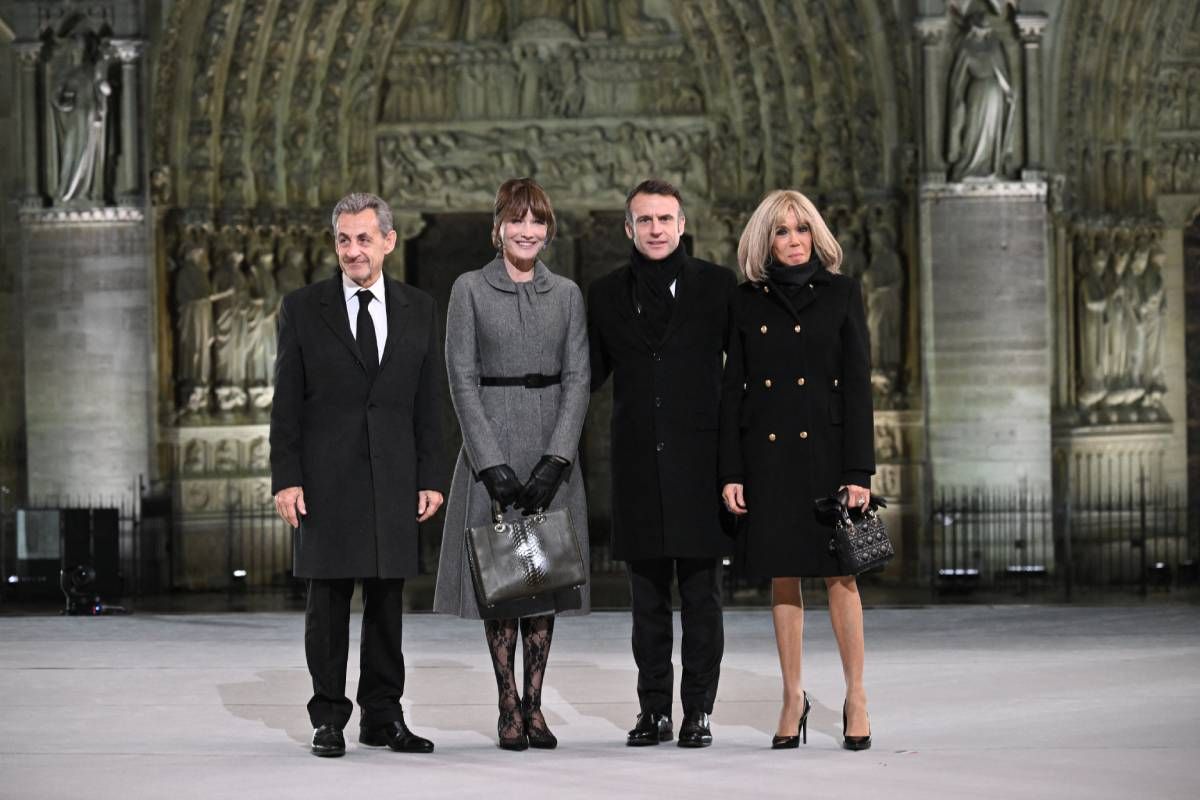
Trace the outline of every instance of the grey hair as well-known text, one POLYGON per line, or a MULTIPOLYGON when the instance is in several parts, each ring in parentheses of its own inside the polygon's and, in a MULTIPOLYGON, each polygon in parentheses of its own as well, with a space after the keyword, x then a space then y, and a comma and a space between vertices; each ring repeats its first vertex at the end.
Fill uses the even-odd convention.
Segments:
POLYGON ((343 213, 350 214, 357 214, 369 209, 374 210, 381 234, 386 237, 393 229, 393 216, 391 208, 382 198, 370 193, 357 192, 346 195, 335 206, 332 213, 332 225, 336 234, 338 219, 343 213))

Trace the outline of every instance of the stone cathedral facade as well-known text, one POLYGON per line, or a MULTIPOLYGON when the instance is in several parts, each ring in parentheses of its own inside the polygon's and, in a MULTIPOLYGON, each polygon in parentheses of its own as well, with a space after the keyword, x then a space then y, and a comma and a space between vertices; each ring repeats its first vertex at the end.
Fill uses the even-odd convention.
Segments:
MULTIPOLYGON (((546 262, 583 286, 620 263, 630 248, 621 228, 624 193, 645 176, 665 177, 684 192, 689 246, 697 255, 733 267, 740 229, 764 192, 796 187, 816 200, 846 252, 844 270, 862 281, 871 336, 878 470, 873 489, 887 497, 901 555, 892 572, 911 581, 923 573, 935 499, 947 487, 1026 487, 1071 496, 1139 481, 1200 492, 1200 279, 1200 6, 1189 0, 83 0, 0 0, 0 133, 7 204, 0 213, 0 373, 0 479, 17 502, 128 493, 137 483, 170 500, 176 524, 202 538, 213 517, 233 508, 269 508, 267 421, 272 400, 275 317, 281 296, 336 269, 327 212, 349 190, 375 191, 394 205, 400 242, 387 269, 445 302, 454 277, 489 260, 490 202, 501 180, 528 174, 547 187, 561 226, 546 262)), ((608 528, 607 393, 595 396, 582 450, 595 531, 608 528)), ((218 546, 199 544, 176 557, 180 585, 203 586, 218 546)))

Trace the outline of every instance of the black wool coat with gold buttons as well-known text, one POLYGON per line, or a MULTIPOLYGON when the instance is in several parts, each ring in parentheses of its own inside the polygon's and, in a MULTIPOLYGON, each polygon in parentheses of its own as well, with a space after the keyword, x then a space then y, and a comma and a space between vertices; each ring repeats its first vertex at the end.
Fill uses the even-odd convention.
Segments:
POLYGON ((873 417, 867 328, 860 285, 855 279, 821 269, 790 298, 773 283, 743 283, 731 294, 731 334, 722 392, 719 471, 722 483, 743 483, 748 513, 739 522, 738 561, 741 573, 757 577, 840 575, 835 557, 827 551, 831 527, 814 513, 814 501, 849 483, 869 488, 874 468, 873 417))

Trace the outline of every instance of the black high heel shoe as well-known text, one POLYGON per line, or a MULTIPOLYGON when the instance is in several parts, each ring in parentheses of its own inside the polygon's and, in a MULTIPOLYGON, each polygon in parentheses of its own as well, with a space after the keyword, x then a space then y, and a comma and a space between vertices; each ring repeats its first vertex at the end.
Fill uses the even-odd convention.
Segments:
MULTIPOLYGON (((857 751, 870 749, 872 743, 870 733, 864 736, 852 736, 844 734, 847 728, 846 713, 846 706, 844 701, 843 710, 843 730, 844 736, 843 747, 848 750, 857 751)), ((868 715, 868 724, 869 722, 869 713, 868 715)))
POLYGON ((558 742, 556 736, 551 732, 546 724, 543 715, 541 726, 534 723, 534 713, 540 714, 540 708, 533 708, 523 702, 525 732, 529 747, 536 749, 556 749, 558 742))
POLYGON ((777 735, 773 736, 771 745, 772 749, 797 749, 802 739, 805 744, 807 743, 807 718, 811 709, 811 705, 805 691, 803 695, 804 704, 803 711, 798 724, 798 731, 796 736, 787 736, 777 735))
POLYGON ((516 720, 516 709, 501 709, 497 725, 498 739, 498 745, 500 749, 515 751, 525 751, 529 746, 529 740, 525 732, 524 722, 518 726, 516 720), (522 732, 512 737, 504 737, 504 731, 516 728, 522 732))

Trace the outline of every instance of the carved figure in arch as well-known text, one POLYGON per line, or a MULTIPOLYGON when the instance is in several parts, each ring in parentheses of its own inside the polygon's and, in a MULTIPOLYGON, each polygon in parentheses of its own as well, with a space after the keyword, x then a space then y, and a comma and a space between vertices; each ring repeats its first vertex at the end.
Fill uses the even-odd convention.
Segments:
POLYGON ((620 31, 625 38, 633 39, 648 37, 663 36, 670 32, 670 26, 668 20, 650 15, 645 8, 645 0, 616 0, 614 11, 620 31))
POLYGON ((893 232, 887 225, 876 225, 870 229, 871 258, 870 266, 862 275, 863 295, 867 298, 867 321, 870 339, 872 373, 872 383, 881 394, 889 394, 896 389, 901 363, 902 323, 901 306, 903 283, 903 272, 893 232))
POLYGON ((202 474, 205 469, 205 449, 202 441, 193 439, 188 441, 184 448, 183 462, 182 469, 185 474, 202 474))
POLYGON ((267 249, 258 252, 251 261, 247 276, 246 328, 245 367, 251 402, 257 408, 269 408, 276 350, 276 324, 279 296, 275 282, 273 253, 267 249))
POLYGON ((1106 276, 1105 284, 1106 310, 1104 321, 1106 380, 1107 392, 1104 404, 1111 406, 1123 405, 1131 383, 1128 369, 1129 341, 1128 318, 1131 312, 1130 286, 1126 277, 1132 254, 1131 244, 1124 235, 1118 234, 1114 239, 1114 248, 1110 271, 1106 276))
POLYGON ((220 298, 214 302, 215 327, 214 370, 218 406, 223 412, 243 407, 247 399, 244 390, 247 343, 247 286, 243 267, 245 256, 236 231, 229 231, 222 237, 216 266, 213 273, 213 288, 220 298))
POLYGON ((49 103, 53 112, 54 133, 58 170, 55 183, 55 200, 60 203, 79 201, 99 204, 104 202, 107 160, 108 116, 108 100, 113 91, 107 77, 112 56, 96 34, 88 30, 78 28, 58 38, 55 55, 50 64, 49 103))
POLYGON ((967 30, 961 42, 950 72, 947 159, 950 165, 949 177, 954 182, 966 178, 1003 178, 1008 160, 1011 156, 1016 95, 1003 46, 991 29, 983 12, 976 11, 969 14, 967 30))
POLYGON ((1156 243, 1151 249, 1144 271, 1137 277, 1137 292, 1135 312, 1139 320, 1141 339, 1140 371, 1136 378, 1145 391, 1145 402, 1149 405, 1159 404, 1166 391, 1163 357, 1163 342, 1165 331, 1165 313, 1166 299, 1163 272, 1165 264, 1165 251, 1156 243))
POLYGON ((1107 367, 1107 345, 1105 333, 1105 324, 1107 297, 1104 278, 1107 270, 1108 254, 1098 240, 1092 249, 1082 243, 1077 251, 1079 280, 1077 304, 1077 315, 1079 350, 1079 382, 1077 398, 1080 408, 1086 410, 1092 409, 1104 399, 1106 393, 1107 367))
POLYGON ((186 252, 176 275, 173 294, 176 328, 176 378, 182 393, 180 399, 184 412, 201 413, 208 409, 210 386, 212 378, 213 314, 213 302, 219 295, 215 294, 210 283, 210 264, 206 249, 201 246, 192 246, 186 252))
POLYGON ((284 249, 280 265, 277 270, 275 276, 276 288, 280 298, 295 290, 303 287, 307 282, 307 271, 308 267, 303 248, 296 245, 289 245, 284 249))

